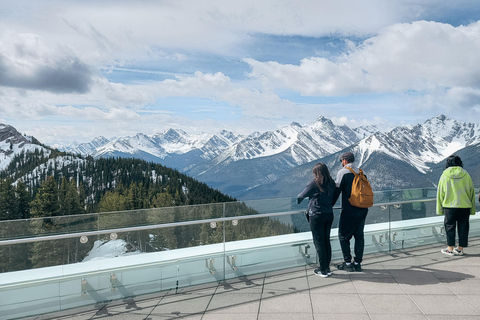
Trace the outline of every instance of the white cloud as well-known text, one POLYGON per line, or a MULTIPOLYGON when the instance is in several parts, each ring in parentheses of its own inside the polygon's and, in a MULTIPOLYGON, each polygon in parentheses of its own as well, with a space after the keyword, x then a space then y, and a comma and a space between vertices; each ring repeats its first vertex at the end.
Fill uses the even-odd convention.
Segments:
MULTIPOLYGON (((334 118, 354 108, 348 119, 381 122, 370 115, 388 109, 389 116, 408 109, 453 110, 460 106, 466 115, 479 110, 478 99, 480 66, 478 62, 480 22, 460 27, 440 23, 421 21, 406 23, 422 16, 445 1, 431 0, 418 3, 401 0, 341 0, 337 1, 317 0, 248 0, 235 2, 219 0, 142 1, 141 5, 133 1, 32 1, 18 0, 3 4, 0 13, 0 111, 5 119, 20 124, 19 128, 34 132, 45 141, 77 136, 118 135, 139 131, 149 134, 157 127, 187 127, 199 131, 202 124, 209 128, 233 128, 263 131, 290 121, 307 122, 320 114, 334 118), (320 55, 332 56, 325 47, 313 48, 320 56, 303 58, 298 65, 280 63, 290 52, 266 52, 270 47, 254 47, 265 57, 272 57, 272 61, 263 62, 250 58, 251 45, 259 34, 273 42, 286 35, 292 38, 332 36, 339 39, 346 35, 371 36, 359 46, 345 38, 347 52, 336 60, 329 60, 320 55), (171 97, 210 100, 213 106, 193 105, 182 116, 161 102, 171 97), (212 110, 216 104, 224 107, 221 112, 235 114, 236 123, 204 119, 192 110, 212 110), (378 93, 394 93, 398 97, 360 102, 322 99, 326 97, 347 97, 357 94, 374 97, 378 93), (251 66, 250 78, 240 80, 244 66, 242 59, 251 66), (299 94, 320 99, 296 100, 299 94), (217 65, 216 58, 223 61, 217 65), (132 81, 131 74, 138 77, 132 81)), ((271 46, 281 48, 281 42, 271 46)))
POLYGON ((380 29, 393 23, 410 20, 429 7, 419 5, 415 6, 400 0, 366 0, 360 2, 356 0, 302 0, 298 1, 286 0, 267 0, 263 1, 249 0, 238 1, 208 0, 144 1, 140 4, 134 1, 54 1, 33 3, 27 0, 18 0, 11 3, 5 10, 11 14, 0 20, 0 30, 8 30, 12 27, 19 32, 34 32, 56 43, 62 43, 71 48, 81 60, 90 64, 109 63, 113 59, 120 64, 131 59, 139 60, 143 59, 148 60, 158 54, 159 59, 166 55, 160 48, 191 50, 220 54, 235 55, 241 49, 240 45, 249 39, 250 34, 296 35, 312 37, 317 37, 333 34, 375 34, 380 29))
POLYGON ((287 116, 293 116, 297 107, 293 102, 282 99, 275 93, 269 90, 262 92, 255 89, 249 89, 244 87, 238 86, 231 82, 230 78, 220 72, 213 74, 207 74, 200 72, 196 72, 194 76, 189 77, 185 76, 180 77, 176 80, 166 80, 158 85, 158 93, 162 96, 203 97, 211 99, 215 101, 223 101, 228 103, 233 106, 239 106, 242 110, 242 114, 246 116, 256 116, 268 118, 271 117, 275 118, 287 116))
POLYGON ((50 46, 43 42, 41 38, 33 34, 17 33, 12 33, 8 32, 0 38, 0 86, 38 90, 44 90, 59 93, 66 93, 70 92, 79 93, 87 92, 90 88, 94 75, 93 70, 81 61, 71 52, 67 49, 61 46, 50 46))
POLYGON ((480 65, 478 61, 478 52, 480 52, 480 21, 467 26, 454 27, 450 25, 433 22, 420 21, 407 24, 397 24, 384 29, 380 34, 367 40, 361 45, 340 57, 337 61, 331 61, 324 58, 316 57, 302 59, 299 65, 283 64, 276 62, 261 62, 251 59, 244 59, 252 68, 250 77, 261 79, 266 87, 291 89, 308 96, 346 96, 354 94, 393 93, 401 93, 409 91, 432 93, 444 88, 450 88, 451 96, 457 95, 458 100, 449 102, 463 105, 473 97, 470 91, 459 89, 480 88, 480 65), (468 96, 458 97, 463 92, 468 96))

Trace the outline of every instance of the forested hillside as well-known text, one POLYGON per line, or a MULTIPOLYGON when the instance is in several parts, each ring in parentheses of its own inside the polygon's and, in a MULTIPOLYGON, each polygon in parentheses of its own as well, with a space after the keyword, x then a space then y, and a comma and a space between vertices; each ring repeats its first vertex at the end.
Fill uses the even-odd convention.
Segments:
POLYGON ((198 204, 235 201, 236 200, 215 190, 200 182, 177 171, 158 164, 137 159, 109 158, 94 159, 90 157, 84 158, 53 150, 21 153, 14 157, 7 168, 0 173, 0 220, 8 220, 37 217, 68 215, 87 213, 198 204))
MULTIPOLYGON (((103 229, 123 228, 128 226, 151 225, 222 217, 223 205, 180 207, 186 205, 227 202, 229 214, 234 216, 256 214, 254 210, 192 178, 161 165, 136 159, 92 158, 83 158, 47 149, 48 152, 20 153, 0 175, 0 220, 9 220, 0 224, 0 239, 6 239, 97 230, 100 221, 103 229), (90 212, 105 212, 100 216, 87 214, 90 212), (160 209, 147 209, 165 207, 160 209)), ((175 249, 216 243, 224 241, 231 241, 296 232, 292 225, 265 218, 243 220, 236 225, 219 222, 213 229, 209 223, 120 233, 117 240, 124 242, 126 252, 142 253, 175 249)), ((80 262, 84 260, 93 246, 100 246, 109 241, 109 233, 82 244, 79 237, 4 246, 0 246, 0 272, 5 272, 80 262)))

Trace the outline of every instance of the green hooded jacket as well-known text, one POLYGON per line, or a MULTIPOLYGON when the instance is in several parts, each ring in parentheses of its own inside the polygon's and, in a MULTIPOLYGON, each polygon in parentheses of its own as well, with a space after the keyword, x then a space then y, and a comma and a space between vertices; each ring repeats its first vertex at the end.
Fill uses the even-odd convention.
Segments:
POLYGON ((472 179, 468 173, 462 167, 456 166, 445 169, 440 178, 437 191, 437 202, 436 209, 437 215, 443 215, 444 213, 443 208, 470 208, 470 214, 475 215, 475 192, 472 179))

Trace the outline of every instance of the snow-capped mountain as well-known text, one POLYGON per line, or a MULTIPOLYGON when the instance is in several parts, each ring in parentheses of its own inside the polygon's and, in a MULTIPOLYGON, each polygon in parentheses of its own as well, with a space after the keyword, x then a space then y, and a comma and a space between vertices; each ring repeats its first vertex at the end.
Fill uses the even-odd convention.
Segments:
POLYGON ((259 185, 236 195, 239 198, 245 198, 252 199, 257 198, 286 197, 295 196, 295 192, 291 186, 301 186, 311 179, 311 169, 316 162, 324 162, 330 168, 333 178, 340 167, 338 160, 339 155, 346 150, 351 151, 356 155, 355 165, 363 168, 375 190, 388 190, 415 187, 434 187, 444 167, 444 159, 453 153, 468 154, 465 150, 469 149, 469 157, 463 157, 464 166, 476 181, 480 178, 477 159, 480 155, 480 125, 461 122, 440 115, 415 126, 399 126, 386 133, 376 132, 345 149, 322 158, 295 168, 278 179, 265 184, 259 185))
MULTIPOLYGON (((74 143, 60 150, 96 157, 125 156, 147 158, 162 162, 170 163, 169 158, 176 159, 175 163, 182 164, 186 161, 177 161, 180 154, 191 158, 191 151, 199 151, 195 156, 207 161, 212 161, 212 165, 271 156, 287 152, 291 157, 293 165, 298 165, 337 151, 359 140, 366 130, 359 134, 346 126, 336 126, 330 120, 320 116, 316 121, 303 127, 296 122, 275 131, 262 133, 255 132, 246 137, 224 130, 217 134, 200 134, 192 135, 177 129, 170 129, 162 133, 156 134, 151 137, 141 133, 131 137, 118 138, 109 140, 103 137, 99 137, 88 143, 74 143)), ((187 167, 175 166, 180 170, 186 170, 187 167)))
POLYGON ((480 142, 480 124, 463 123, 452 119, 449 119, 442 114, 436 117, 428 120, 425 123, 416 125, 412 127, 406 126, 399 126, 386 133, 376 133, 361 141, 355 148, 359 156, 359 164, 365 163, 374 152, 382 152, 396 159, 410 164, 422 173, 427 173, 432 163, 438 163, 458 150, 470 145, 480 142))
POLYGON ((134 157, 140 153, 140 152, 144 152, 155 157, 159 159, 164 159, 167 155, 166 150, 160 145, 156 144, 154 140, 146 135, 139 133, 132 137, 120 138, 114 139, 105 144, 98 148, 91 154, 94 158, 114 156, 127 156, 134 157))
POLYGON ((46 157, 49 155, 50 151, 42 146, 36 141, 31 137, 24 136, 18 132, 15 128, 9 125, 0 124, 0 171, 6 168, 14 157, 22 153, 32 152, 39 151, 37 152, 43 151, 46 157))
MULTIPOLYGON (((135 157, 160 163, 166 166, 175 168, 214 187, 239 198, 245 192, 280 179, 299 166, 323 159, 336 154, 347 148, 357 154, 357 165, 383 166, 379 159, 396 166, 406 166, 403 170, 412 171, 411 175, 424 175, 429 172, 433 164, 438 163, 454 152, 467 146, 480 142, 480 125, 462 122, 439 115, 421 124, 397 127, 385 132, 376 126, 365 126, 352 129, 347 126, 339 126, 323 116, 319 116, 314 122, 302 126, 295 122, 278 130, 261 133, 255 132, 247 136, 238 135, 228 131, 222 131, 217 134, 189 134, 179 129, 171 129, 150 137, 141 133, 132 137, 118 138, 107 141, 104 137, 91 142, 88 147, 93 147, 96 142, 100 146, 90 153, 93 157, 135 157)), ((388 183, 379 179, 382 189, 388 183)), ((83 147, 82 152, 89 149, 83 147)), ((393 185, 401 185, 400 181, 393 185)), ((80 150, 79 145, 74 150, 80 150)))
POLYGON ((103 136, 95 137, 91 142, 85 143, 79 143, 76 141, 74 141, 67 146, 58 146, 57 148, 61 151, 66 151, 72 153, 79 154, 83 156, 86 156, 95 154, 96 150, 102 147, 111 141, 103 136))
POLYGON ((235 144, 214 159, 215 165, 226 161, 226 163, 255 158, 267 157, 284 153, 288 153, 295 165, 299 165, 335 152, 344 148, 359 140, 357 134, 351 129, 345 126, 336 126, 327 118, 320 116, 316 121, 311 124, 304 127, 295 122, 278 130, 267 132, 259 136, 252 137, 250 136, 235 144))

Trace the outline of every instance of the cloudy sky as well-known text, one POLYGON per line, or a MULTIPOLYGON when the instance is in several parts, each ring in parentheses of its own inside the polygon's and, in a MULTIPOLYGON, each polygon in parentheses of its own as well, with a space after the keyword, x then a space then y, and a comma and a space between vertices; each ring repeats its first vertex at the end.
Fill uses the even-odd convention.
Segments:
POLYGON ((311 123, 320 115, 351 126, 378 123, 386 125, 417 124, 441 113, 458 120, 480 123, 480 1, 476 0, 335 0, 244 0, 240 1, 218 0, 133 1, 111 0, 48 1, 0 0, 0 121, 47 144, 67 144, 73 141, 86 142, 97 136, 113 137, 133 135, 140 132, 150 135, 172 128, 181 128, 189 133, 216 132, 225 129, 245 134, 277 129, 294 121, 302 124, 311 123))

